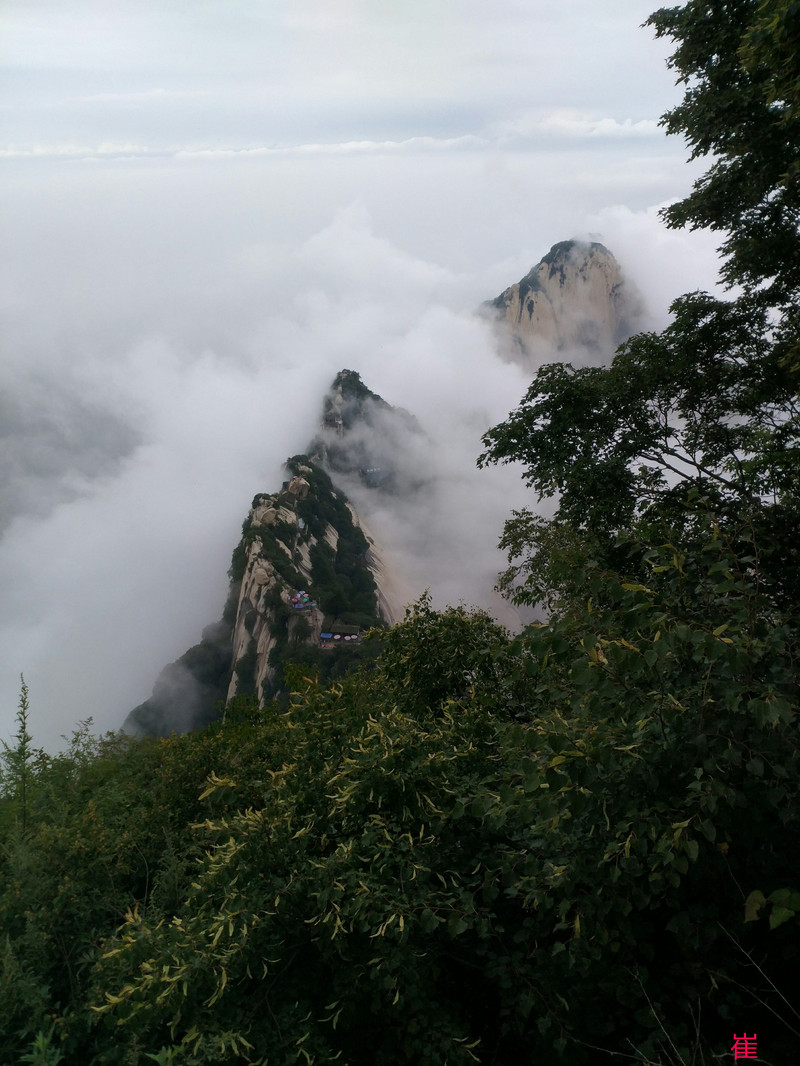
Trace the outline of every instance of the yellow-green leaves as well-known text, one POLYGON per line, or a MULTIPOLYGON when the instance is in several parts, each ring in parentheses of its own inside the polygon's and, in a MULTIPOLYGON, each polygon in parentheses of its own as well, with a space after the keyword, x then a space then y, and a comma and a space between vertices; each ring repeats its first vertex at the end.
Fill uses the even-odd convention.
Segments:
POLYGON ((208 784, 205 790, 198 797, 201 801, 207 798, 214 793, 217 789, 226 788, 236 788, 236 782, 229 778, 219 778, 213 770, 208 776, 207 780, 208 784))
POLYGON ((775 929, 792 919, 800 912, 800 891, 785 888, 773 891, 767 898, 760 890, 755 890, 750 893, 745 902, 745 922, 752 922, 758 920, 761 916, 761 912, 769 903, 769 929, 775 929))

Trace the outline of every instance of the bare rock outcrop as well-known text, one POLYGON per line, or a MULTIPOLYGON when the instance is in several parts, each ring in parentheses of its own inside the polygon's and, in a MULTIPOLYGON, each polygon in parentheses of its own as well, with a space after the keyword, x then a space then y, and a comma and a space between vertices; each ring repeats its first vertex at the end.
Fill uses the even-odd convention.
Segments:
POLYGON ((556 244, 526 276, 508 288, 495 299, 483 305, 483 311, 496 319, 508 354, 526 363, 537 365, 544 360, 568 353, 585 353, 590 359, 610 356, 619 344, 636 331, 642 312, 642 300, 631 283, 625 280, 618 262, 609 250, 600 243, 572 240, 556 244))

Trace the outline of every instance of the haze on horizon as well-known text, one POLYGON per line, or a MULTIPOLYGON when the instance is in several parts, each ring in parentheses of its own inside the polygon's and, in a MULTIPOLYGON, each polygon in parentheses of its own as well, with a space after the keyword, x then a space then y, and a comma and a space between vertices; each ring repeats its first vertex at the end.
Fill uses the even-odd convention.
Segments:
POLYGON ((686 193, 700 168, 686 164, 686 146, 662 133, 657 120, 682 95, 665 63, 669 48, 640 26, 655 6, 641 0, 544 2, 455 0, 203 0, 122 0, 112 6, 97 0, 6 0, 0 12, 4 90, 0 107, 0 328, 0 738, 11 736, 22 671, 30 687, 34 741, 52 751, 80 720, 93 716, 96 730, 119 728, 127 712, 148 696, 159 670, 189 647, 222 611, 230 556, 252 496, 280 485, 282 460, 306 446, 325 389, 341 367, 357 370, 370 388, 419 417, 451 488, 446 523, 430 522, 452 565, 438 573, 433 543, 427 581, 440 600, 454 598, 453 558, 465 558, 464 600, 480 602, 488 576, 503 564, 494 547, 510 508, 532 502, 513 469, 475 471, 481 433, 517 405, 529 380, 520 368, 498 361, 488 329, 472 311, 519 278, 557 241, 590 234, 609 246, 645 297, 653 327, 664 325, 670 301, 681 292, 714 286, 717 263, 713 236, 665 231, 657 208, 686 193))

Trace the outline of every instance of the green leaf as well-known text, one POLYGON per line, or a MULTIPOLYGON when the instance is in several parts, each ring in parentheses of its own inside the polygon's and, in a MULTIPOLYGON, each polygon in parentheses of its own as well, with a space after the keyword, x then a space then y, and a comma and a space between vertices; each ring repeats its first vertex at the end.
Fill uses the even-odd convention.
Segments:
POLYGON ((462 917, 454 914, 450 916, 447 922, 447 930, 452 937, 457 937, 469 928, 468 922, 464 921, 462 917))
POLYGON ((424 933, 432 933, 439 927, 439 920, 433 912, 429 908, 425 908, 420 917, 420 925, 424 933))
POLYGON ((748 772, 758 777, 762 777, 764 772, 764 764, 762 759, 758 757, 752 757, 745 766, 748 772))
POLYGON ((539 789, 541 782, 541 778, 537 771, 529 774, 524 777, 523 786, 525 792, 530 793, 539 789))
POLYGON ((702 832, 706 839, 713 843, 716 838, 716 829, 712 822, 705 820, 697 824, 697 828, 702 832))
POLYGON ((760 910, 764 907, 767 901, 761 890, 754 890, 747 898, 745 902, 745 922, 750 922, 758 919, 760 910))
POLYGON ((800 892, 785 888, 773 891, 768 898, 771 903, 789 908, 795 911, 800 911, 800 892))
POLYGON ((778 906, 773 906, 769 919, 769 923, 770 929, 774 929, 778 927, 795 916, 795 911, 786 907, 778 906))

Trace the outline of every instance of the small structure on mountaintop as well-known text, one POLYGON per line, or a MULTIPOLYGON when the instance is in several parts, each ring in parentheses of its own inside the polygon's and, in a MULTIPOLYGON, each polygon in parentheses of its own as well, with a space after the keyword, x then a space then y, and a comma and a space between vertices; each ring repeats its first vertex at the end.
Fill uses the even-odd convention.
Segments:
POLYGON ((347 647, 363 643, 363 635, 360 626, 342 623, 337 620, 331 621, 327 617, 323 623, 323 627, 319 637, 320 647, 325 650, 329 650, 340 647, 347 647))

